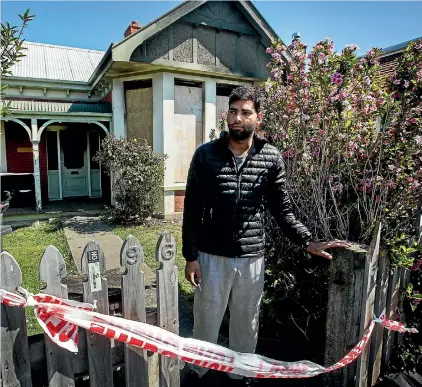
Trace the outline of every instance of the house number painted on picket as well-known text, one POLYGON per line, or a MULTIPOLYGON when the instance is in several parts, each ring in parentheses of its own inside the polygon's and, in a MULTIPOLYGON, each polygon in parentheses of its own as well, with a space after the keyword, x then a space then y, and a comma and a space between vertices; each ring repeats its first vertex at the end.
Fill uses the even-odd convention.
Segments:
POLYGON ((102 289, 101 278, 100 265, 98 253, 98 250, 88 251, 88 273, 91 291, 91 292, 95 292, 103 290, 102 289))

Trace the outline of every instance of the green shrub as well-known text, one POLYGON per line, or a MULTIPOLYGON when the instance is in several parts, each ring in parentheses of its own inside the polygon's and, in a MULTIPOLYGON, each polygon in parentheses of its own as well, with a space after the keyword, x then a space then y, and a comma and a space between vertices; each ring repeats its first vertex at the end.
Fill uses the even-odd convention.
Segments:
POLYGON ((163 193, 164 164, 165 156, 154 153, 145 140, 138 140, 136 139, 126 140, 109 135, 102 142, 100 150, 94 158, 96 161, 100 162, 105 170, 112 177, 112 187, 114 194, 115 206, 106 209, 105 217, 108 222, 115 223, 126 223, 141 222, 153 214, 156 210, 163 193))

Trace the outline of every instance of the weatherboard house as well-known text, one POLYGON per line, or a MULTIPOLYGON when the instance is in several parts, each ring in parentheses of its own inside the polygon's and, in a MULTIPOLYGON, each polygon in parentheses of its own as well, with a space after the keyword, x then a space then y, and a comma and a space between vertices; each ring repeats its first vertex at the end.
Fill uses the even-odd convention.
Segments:
POLYGON ((110 134, 125 138, 145 138, 155 151, 167 155, 161 210, 166 216, 182 211, 187 172, 194 150, 209 139, 212 130, 218 128, 218 114, 227 110, 228 95, 237 85, 254 84, 267 79, 269 58, 266 49, 277 36, 251 2, 242 0, 234 2, 206 1, 186 1, 144 27, 133 21, 124 34, 125 38, 117 44, 111 44, 106 52, 29 42, 25 42, 26 56, 11 69, 13 75, 1 80, 8 84, 7 97, 14 109, 11 115, 1 120, 1 168, 2 190, 15 190, 14 206, 32 206, 39 211, 48 203, 78 198, 110 200, 112 189, 109 178, 92 158, 99 148, 101 139, 110 134))

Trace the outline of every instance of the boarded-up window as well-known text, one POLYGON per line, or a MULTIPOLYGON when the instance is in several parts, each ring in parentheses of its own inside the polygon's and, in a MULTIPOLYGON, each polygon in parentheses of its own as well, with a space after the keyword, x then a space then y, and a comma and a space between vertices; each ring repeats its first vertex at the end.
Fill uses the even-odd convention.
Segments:
POLYGON ((126 107, 126 114, 127 134, 129 140, 134 138, 147 140, 148 145, 153 146, 153 103, 152 80, 146 80, 138 83, 125 83, 126 107))
POLYGON ((174 162, 176 166, 175 175, 175 183, 179 183, 186 182, 189 166, 194 152, 197 147, 203 143, 203 92, 201 84, 186 84, 176 81, 174 97, 174 130, 175 136, 174 140, 177 145, 174 158, 174 162))

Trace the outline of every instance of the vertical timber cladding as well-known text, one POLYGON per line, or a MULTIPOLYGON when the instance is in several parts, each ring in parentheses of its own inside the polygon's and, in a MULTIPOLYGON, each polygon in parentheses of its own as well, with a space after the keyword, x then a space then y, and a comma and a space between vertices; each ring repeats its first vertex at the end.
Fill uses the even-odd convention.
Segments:
POLYGON ((175 171, 175 183, 185 183, 187 179, 187 175, 189 167, 193 154, 197 147, 203 143, 203 95, 202 84, 188 81, 175 80, 174 105, 174 130, 175 150, 174 154, 175 159, 174 162, 176 166, 175 171))
POLYGON ((153 101, 152 82, 151 78, 146 80, 130 81, 124 82, 126 109, 127 138, 132 139, 134 138, 147 140, 148 145, 153 146, 153 101))

